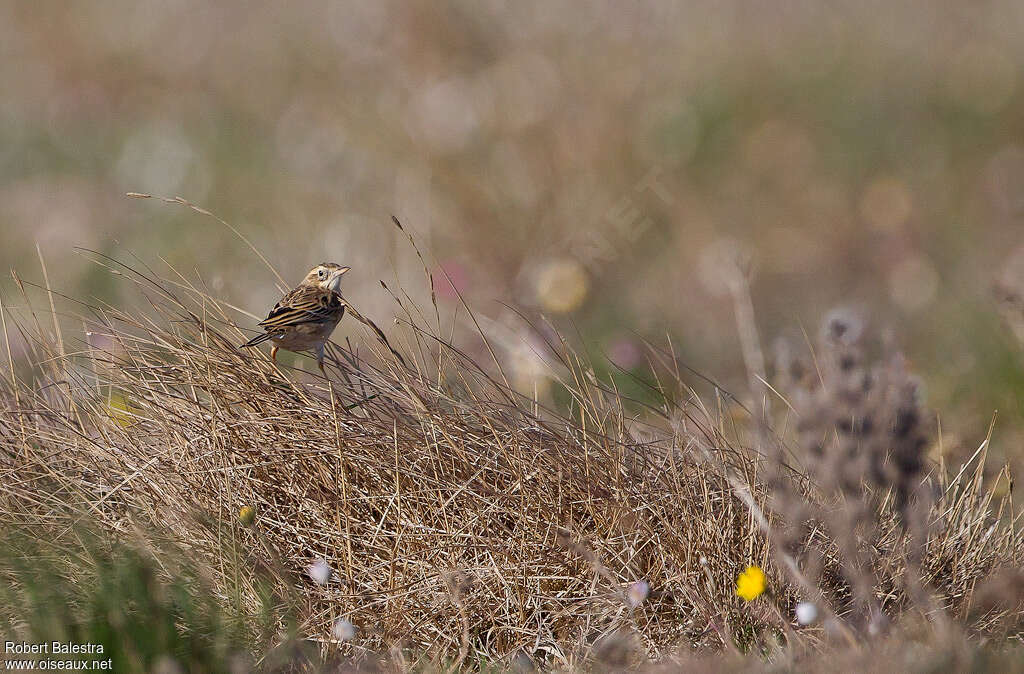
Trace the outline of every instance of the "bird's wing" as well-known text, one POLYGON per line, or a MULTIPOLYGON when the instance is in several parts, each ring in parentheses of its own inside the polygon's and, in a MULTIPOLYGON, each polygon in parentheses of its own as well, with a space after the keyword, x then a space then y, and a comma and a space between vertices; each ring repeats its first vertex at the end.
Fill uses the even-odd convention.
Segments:
POLYGON ((265 320, 259 323, 267 332, 283 331, 291 327, 309 323, 320 323, 340 317, 339 312, 344 312, 344 301, 339 295, 316 286, 300 286, 284 296, 270 312, 265 320))

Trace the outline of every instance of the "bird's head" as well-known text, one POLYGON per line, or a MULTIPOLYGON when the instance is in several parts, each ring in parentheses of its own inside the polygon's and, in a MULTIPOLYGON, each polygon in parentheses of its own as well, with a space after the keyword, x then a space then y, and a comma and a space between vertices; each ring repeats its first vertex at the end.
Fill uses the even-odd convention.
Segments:
POLYGON ((350 267, 344 266, 331 262, 324 262, 312 268, 303 281, 306 284, 317 285, 336 293, 340 293, 340 284, 342 275, 349 271, 350 267))

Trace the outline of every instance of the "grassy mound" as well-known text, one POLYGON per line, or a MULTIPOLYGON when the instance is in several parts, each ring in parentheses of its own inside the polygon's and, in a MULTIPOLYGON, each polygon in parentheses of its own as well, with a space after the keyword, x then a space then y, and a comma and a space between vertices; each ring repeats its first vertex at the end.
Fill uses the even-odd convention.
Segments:
MULTIPOLYGON (((55 549, 72 545, 81 522, 92 521, 115 538, 169 539, 209 578, 209 589, 235 622, 255 633, 272 606, 289 606, 296 633, 326 657, 398 667, 473 665, 578 667, 594 661, 616 666, 720 657, 720 666, 807 662, 839 648, 853 661, 873 642, 941 643, 952 662, 968 663, 975 636, 999 642, 1019 634, 1023 614, 1015 569, 1024 557, 1024 538, 1013 522, 1011 503, 981 489, 985 442, 970 464, 949 469, 926 462, 925 451, 934 436, 898 355, 872 348, 858 326, 832 317, 805 365, 778 357, 771 386, 754 366, 746 405, 715 386, 702 396, 686 382, 686 370, 666 350, 650 347, 652 405, 625 399, 554 331, 535 329, 569 404, 553 409, 511 387, 483 332, 477 336, 490 361, 477 363, 413 308, 402 322, 402 357, 373 323, 361 349, 333 347, 327 379, 274 366, 263 354, 236 349, 246 337, 237 311, 180 275, 164 277, 107 262, 115 272, 137 285, 149 308, 129 311, 93 305, 79 312, 87 335, 64 334, 49 312, 3 309, 8 361, 0 392, 0 515, 6 523, 28 527, 55 549), (736 596, 736 576, 750 565, 765 569, 768 591, 749 602, 736 596), (24 335, 30 354, 16 363, 9 347, 13 331, 24 335), (798 601, 813 605, 817 618, 801 624, 793 614, 798 601)), ((28 639, 47 636, 9 611, 11 633, 28 639)), ((13 592, 28 596, 24 578, 8 563, 13 592)), ((761 361, 755 333, 744 340, 754 365, 761 361)))

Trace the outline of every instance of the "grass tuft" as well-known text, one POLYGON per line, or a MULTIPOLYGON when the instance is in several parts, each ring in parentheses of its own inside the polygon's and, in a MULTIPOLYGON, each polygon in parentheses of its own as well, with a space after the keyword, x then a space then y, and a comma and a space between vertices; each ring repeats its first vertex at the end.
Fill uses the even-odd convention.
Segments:
MULTIPOLYGON (((214 599, 246 637, 253 663, 311 663, 338 659, 403 669, 676 665, 715 656, 724 668, 734 662, 812 663, 837 648, 853 663, 873 640, 882 654, 900 639, 942 644, 954 662, 970 662, 973 638, 1020 639, 1023 613, 1018 568, 1024 547, 1008 495, 998 499, 981 484, 987 439, 971 464, 951 469, 926 463, 923 452, 929 437, 910 377, 896 356, 872 366, 849 330, 827 322, 822 344, 801 371, 812 382, 790 399, 782 373, 769 383, 753 330, 743 339, 753 367, 747 410, 719 388, 702 397, 679 373, 689 371, 669 353, 650 345, 655 406, 625 400, 565 338, 539 339, 570 402, 556 409, 507 385, 498 356, 487 347, 489 362, 477 362, 445 337, 435 304, 433 324, 406 301, 403 341, 390 341, 375 324, 361 348, 331 347, 327 379, 272 364, 264 353, 237 350, 250 319, 171 268, 163 272, 98 258, 144 299, 143 310, 77 303, 83 333, 52 333, 26 288, 19 307, 2 304, 7 352, 16 332, 30 345, 0 380, 0 512, 4 524, 46 539, 47 548, 12 547, 3 567, 21 608, 4 616, 14 632, 35 638, 66 628, 43 619, 61 597, 35 596, 18 561, 52 559, 76 544, 86 522, 116 541, 168 539, 205 581, 181 585, 181 570, 131 557, 128 569, 90 557, 66 582, 104 596, 125 597, 164 627, 147 633, 174 657, 225 660, 233 642, 205 604, 180 612, 198 598, 214 599), (736 576, 750 565, 765 570, 767 591, 748 603, 736 596, 736 576), (824 619, 802 626, 793 612, 798 602, 811 602, 824 619), (297 640, 283 636, 293 608, 297 640), (767 397, 787 396, 773 413, 767 397), (411 345, 399 359, 391 344, 411 345), (1011 590, 987 589, 994 578, 1011 590)), ((111 613, 106 641, 129 641, 111 613)))

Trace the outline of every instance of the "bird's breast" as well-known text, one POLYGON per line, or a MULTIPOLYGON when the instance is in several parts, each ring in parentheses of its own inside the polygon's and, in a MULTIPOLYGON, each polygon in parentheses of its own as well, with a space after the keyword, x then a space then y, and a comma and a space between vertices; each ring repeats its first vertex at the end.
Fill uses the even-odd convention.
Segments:
POLYGON ((282 333, 275 335, 272 339, 277 345, 288 350, 300 351, 315 348, 327 340, 337 324, 337 319, 323 322, 302 324, 282 333))

